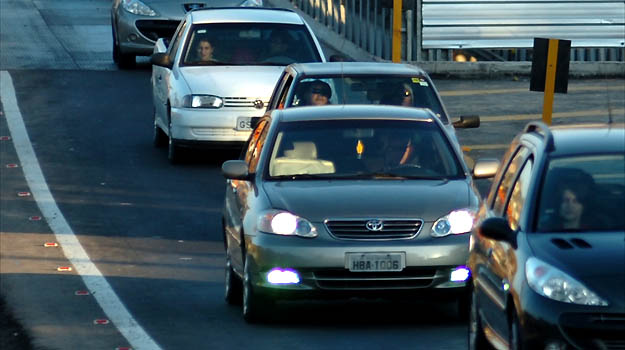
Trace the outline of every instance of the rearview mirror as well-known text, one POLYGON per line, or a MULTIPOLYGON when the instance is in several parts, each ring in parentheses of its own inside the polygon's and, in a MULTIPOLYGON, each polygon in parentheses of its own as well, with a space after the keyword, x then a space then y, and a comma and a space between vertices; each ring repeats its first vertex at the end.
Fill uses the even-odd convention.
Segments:
POLYGON ((249 180, 248 166, 246 162, 242 160, 227 160, 222 165, 222 175, 228 179, 245 180, 249 180))
POLYGON ((455 128, 476 128, 480 126, 480 119, 478 115, 471 115, 467 116, 460 116, 460 120, 456 121, 452 123, 455 128))
POLYGON ((478 159, 473 168, 473 178, 478 179, 490 178, 494 176, 498 169, 500 162, 495 159, 478 159))
POLYGON ((517 233, 511 229, 506 219, 502 217, 492 217, 484 220, 479 226, 478 231, 483 236, 494 240, 507 242, 513 246, 516 250, 517 245, 517 241, 516 239, 517 233))
POLYGON ((154 65, 155 65, 171 69, 173 65, 171 61, 170 56, 166 53, 155 53, 151 55, 150 62, 154 65))

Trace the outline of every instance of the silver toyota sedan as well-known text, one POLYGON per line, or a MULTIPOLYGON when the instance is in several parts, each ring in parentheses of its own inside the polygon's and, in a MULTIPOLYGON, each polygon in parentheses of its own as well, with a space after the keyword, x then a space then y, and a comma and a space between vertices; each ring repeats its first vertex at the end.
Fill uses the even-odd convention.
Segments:
POLYGON ((225 296, 228 303, 237 303, 242 299, 244 317, 248 322, 262 319, 277 300, 296 298, 353 297, 373 295, 381 297, 407 293, 412 297, 422 294, 440 298, 451 297, 464 309, 467 305, 467 284, 470 274, 466 266, 469 244, 469 235, 480 199, 472 179, 493 176, 497 161, 478 161, 473 170, 468 169, 450 135, 440 120, 428 109, 373 105, 343 105, 335 106, 305 107, 275 110, 258 122, 239 160, 228 160, 221 167, 227 181, 223 218, 224 239, 227 255, 225 281, 225 296))
POLYGON ((234 6, 251 7, 263 7, 263 0, 214 0, 208 1, 178 0, 113 0, 111 8, 111 19, 113 42, 113 60, 121 68, 129 68, 135 65, 135 56, 147 56, 152 53, 154 45, 158 38, 170 39, 174 33, 178 25, 187 12, 201 8, 234 6))

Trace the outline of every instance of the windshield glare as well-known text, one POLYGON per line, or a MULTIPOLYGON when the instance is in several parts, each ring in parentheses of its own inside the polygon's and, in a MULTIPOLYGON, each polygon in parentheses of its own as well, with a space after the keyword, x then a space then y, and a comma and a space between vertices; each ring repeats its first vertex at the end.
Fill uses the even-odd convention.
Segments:
POLYGON ((376 104, 428 108, 432 110, 444 124, 448 122, 440 102, 431 83, 424 76, 396 77, 381 74, 379 75, 358 75, 314 78, 308 77, 300 80, 297 84, 289 106, 294 107, 316 104, 311 100, 313 90, 321 92, 328 97, 328 104, 376 104))
POLYGON ((625 228, 625 156, 621 154, 611 155, 599 155, 559 158, 552 160, 549 164, 547 175, 542 187, 537 227, 537 232, 549 232, 610 231, 617 230, 622 232, 625 228))
POLYGON ((335 121, 303 121, 282 123, 275 139, 268 165, 268 178, 297 179, 323 178, 321 179, 380 178, 448 179, 464 177, 463 170, 451 146, 439 126, 434 121, 356 120, 358 119, 335 121))
POLYGON ((215 24, 193 25, 182 59, 182 65, 188 66, 201 65, 277 65, 282 66, 297 62, 301 63, 310 62, 320 62, 321 60, 311 36, 305 26, 270 23, 221 23, 215 24))

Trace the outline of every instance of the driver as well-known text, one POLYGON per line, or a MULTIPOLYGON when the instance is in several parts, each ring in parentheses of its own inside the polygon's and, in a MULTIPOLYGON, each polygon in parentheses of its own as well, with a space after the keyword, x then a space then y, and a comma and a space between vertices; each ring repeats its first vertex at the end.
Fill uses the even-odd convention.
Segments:
POLYGON ((264 56, 264 61, 270 61, 281 58, 288 57, 289 41, 289 35, 285 32, 274 30, 271 34, 269 40, 268 46, 268 50, 264 56))
POLYGON ((392 134, 388 135, 385 156, 385 166, 389 167, 393 167, 410 164, 414 153, 414 149, 411 137, 405 134, 401 135, 396 135, 392 134))

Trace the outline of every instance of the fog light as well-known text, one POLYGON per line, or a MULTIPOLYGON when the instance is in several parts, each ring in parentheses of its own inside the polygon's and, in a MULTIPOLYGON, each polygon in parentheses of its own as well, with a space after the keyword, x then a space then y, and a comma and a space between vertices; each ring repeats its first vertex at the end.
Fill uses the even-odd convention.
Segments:
POLYGON ((465 266, 460 266, 456 268, 451 272, 450 280, 453 282, 464 282, 468 280, 470 276, 470 270, 465 266))
POLYGON ((267 281, 272 284, 296 284, 300 282, 299 274, 294 270, 290 269, 272 268, 267 275, 267 281))

